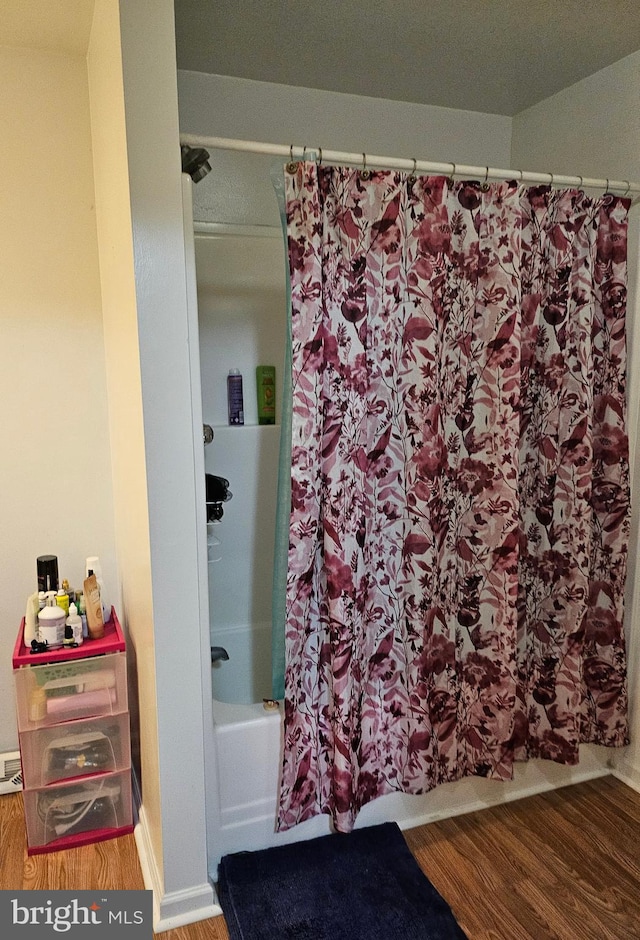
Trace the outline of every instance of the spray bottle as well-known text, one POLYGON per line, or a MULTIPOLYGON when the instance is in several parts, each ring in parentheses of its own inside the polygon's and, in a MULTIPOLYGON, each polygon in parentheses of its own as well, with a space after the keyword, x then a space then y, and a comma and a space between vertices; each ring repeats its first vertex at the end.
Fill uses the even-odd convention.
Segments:
POLYGON ((244 426, 243 380, 239 369, 235 368, 229 370, 227 378, 228 416, 228 423, 232 426, 244 426))

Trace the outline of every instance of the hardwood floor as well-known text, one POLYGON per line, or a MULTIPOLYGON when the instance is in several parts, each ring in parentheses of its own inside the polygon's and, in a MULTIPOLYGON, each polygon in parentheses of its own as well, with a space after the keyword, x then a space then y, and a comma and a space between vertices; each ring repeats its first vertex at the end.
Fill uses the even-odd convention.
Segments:
MULTIPOLYGON (((640 940, 640 794, 610 776, 404 832, 405 838, 424 872, 450 905, 469 940, 640 940)), ((67 851, 27 857, 21 794, 0 797, 0 889, 34 888, 105 889, 144 887, 133 835, 67 851)), ((165 940, 229 940, 224 921, 221 916, 157 935, 165 940)))

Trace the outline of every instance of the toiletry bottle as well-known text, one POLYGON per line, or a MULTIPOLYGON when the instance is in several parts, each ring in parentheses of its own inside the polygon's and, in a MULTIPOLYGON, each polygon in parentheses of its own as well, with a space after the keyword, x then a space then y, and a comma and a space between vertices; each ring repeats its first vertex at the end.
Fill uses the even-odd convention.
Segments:
POLYGON ((70 603, 69 614, 66 621, 66 630, 71 627, 73 642, 79 646, 83 641, 83 625, 81 616, 79 615, 75 603, 70 603))
POLYGON ((98 556, 89 556, 86 560, 85 576, 88 577, 93 573, 96 578, 100 592, 101 601, 103 613, 103 621, 106 623, 111 617, 111 606, 102 575, 100 560, 98 556))
POLYGON ((234 426, 240 426, 244 425, 243 384, 242 376, 239 369, 230 369, 227 378, 228 418, 229 425, 234 426))
POLYGON ((25 647, 29 648, 33 640, 37 639, 37 631, 39 607, 38 592, 34 592, 27 600, 24 629, 23 634, 23 640, 25 647))
POLYGON ((37 567, 38 589, 47 592, 52 590, 56 593, 59 585, 58 576, 58 560, 56 555, 45 555, 36 557, 37 567))
POLYGON ((68 595, 69 599, 69 603, 75 600, 75 592, 71 588, 68 580, 63 578, 62 585, 62 590, 68 595))
POLYGON ((258 415, 258 421, 259 425, 271 425, 275 424, 275 405, 276 397, 275 393, 276 371, 274 366, 258 366, 256 369, 256 380, 258 415))
POLYGON ((92 574, 84 580, 84 592, 87 616, 88 631, 90 639, 96 639, 101 638, 104 634, 104 623, 102 607, 98 583, 95 574, 92 574))
POLYGON ((49 649, 54 649, 62 647, 64 638, 64 632, 66 616, 64 610, 54 603, 53 605, 44 607, 38 614, 38 635, 37 639, 42 643, 46 642, 49 649))
POLYGON ((82 634, 83 638, 88 638, 88 633, 87 618, 86 613, 85 598, 83 592, 77 592, 77 610, 82 622, 82 634))
POLYGON ((31 693, 29 704, 29 719, 33 722, 38 722, 43 720, 47 714, 47 696, 45 691, 42 687, 36 686, 31 693))
POLYGON ((68 617, 69 609, 69 596, 67 592, 62 588, 57 591, 56 597, 56 602, 58 605, 65 613, 68 617))

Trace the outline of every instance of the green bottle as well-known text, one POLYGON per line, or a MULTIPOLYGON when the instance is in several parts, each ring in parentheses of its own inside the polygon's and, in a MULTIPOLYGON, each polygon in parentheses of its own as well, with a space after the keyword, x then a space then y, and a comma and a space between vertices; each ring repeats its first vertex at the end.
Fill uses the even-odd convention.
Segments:
POLYGON ((259 425, 271 425, 275 424, 276 382, 276 371, 275 366, 257 366, 256 371, 257 403, 258 407, 258 421, 259 425))

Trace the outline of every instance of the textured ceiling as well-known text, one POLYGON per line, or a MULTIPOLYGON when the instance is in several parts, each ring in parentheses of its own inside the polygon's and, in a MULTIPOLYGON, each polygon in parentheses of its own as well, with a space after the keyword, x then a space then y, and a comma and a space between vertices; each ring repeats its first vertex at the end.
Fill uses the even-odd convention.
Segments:
POLYGON ((514 114, 626 56, 640 48, 640 0, 387 0, 175 0, 178 68, 313 88, 506 115, 514 114))

